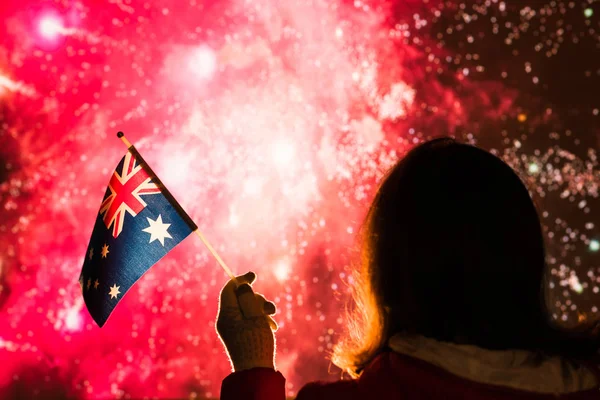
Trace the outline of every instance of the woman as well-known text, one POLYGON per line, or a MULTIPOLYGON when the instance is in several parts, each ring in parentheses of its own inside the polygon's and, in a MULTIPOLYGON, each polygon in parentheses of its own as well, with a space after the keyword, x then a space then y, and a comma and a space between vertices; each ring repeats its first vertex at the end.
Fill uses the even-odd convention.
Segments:
MULTIPOLYGON (((598 348, 597 342, 560 333, 549 322, 543 292, 545 257, 542 231, 536 210, 526 188, 512 169, 498 158, 480 149, 444 138, 428 142, 415 148, 391 170, 379 189, 371 207, 363 231, 362 263, 355 294, 356 306, 345 336, 334 349, 333 362, 356 379, 327 383, 311 383, 300 390, 297 400, 320 399, 548 399, 583 400, 600 398, 600 374, 591 358, 598 348)), ((228 352, 235 372, 223 380, 221 399, 245 399, 278 400, 285 398, 284 377, 274 369, 274 305, 252 291, 253 272, 238 278, 239 287, 231 280, 222 291, 217 330, 228 352)))

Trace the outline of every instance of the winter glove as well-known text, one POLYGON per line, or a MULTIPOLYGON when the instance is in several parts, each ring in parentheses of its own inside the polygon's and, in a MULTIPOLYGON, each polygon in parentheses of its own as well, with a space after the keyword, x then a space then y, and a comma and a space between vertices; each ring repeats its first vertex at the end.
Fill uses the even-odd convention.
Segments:
POLYGON ((230 280, 223 288, 221 292, 216 327, 217 332, 226 349, 234 371, 239 371, 259 367, 274 369, 275 341, 274 333, 277 329, 277 324, 270 316, 276 314, 276 308, 274 304, 268 301, 261 295, 253 291, 250 285, 255 281, 256 276, 253 272, 249 272, 244 275, 237 277, 236 281, 230 280))

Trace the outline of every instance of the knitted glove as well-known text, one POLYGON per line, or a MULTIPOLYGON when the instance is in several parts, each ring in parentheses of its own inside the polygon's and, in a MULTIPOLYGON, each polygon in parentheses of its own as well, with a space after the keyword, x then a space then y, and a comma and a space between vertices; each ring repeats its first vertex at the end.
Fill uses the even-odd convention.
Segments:
POLYGON ((275 341, 274 333, 277 329, 277 323, 269 316, 275 314, 276 308, 274 304, 266 300, 262 295, 254 293, 250 285, 257 278, 253 272, 237 277, 238 287, 232 279, 224 286, 221 292, 216 327, 217 332, 226 349, 234 371, 239 371, 259 367, 274 369, 275 341))

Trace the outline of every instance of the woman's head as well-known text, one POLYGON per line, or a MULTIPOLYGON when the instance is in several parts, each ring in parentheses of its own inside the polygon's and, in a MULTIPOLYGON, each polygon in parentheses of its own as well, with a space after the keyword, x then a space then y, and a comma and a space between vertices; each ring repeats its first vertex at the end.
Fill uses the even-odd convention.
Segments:
POLYGON ((357 305, 353 327, 347 340, 341 342, 335 351, 334 362, 348 371, 360 370, 385 344, 391 335, 402 332, 422 335, 442 341, 471 344, 490 349, 544 349, 544 340, 550 331, 542 295, 545 256, 542 232, 537 212, 526 188, 514 171, 500 159, 481 149, 445 138, 431 141, 416 147, 391 170, 381 185, 370 209, 363 230, 363 258, 356 295, 357 305))

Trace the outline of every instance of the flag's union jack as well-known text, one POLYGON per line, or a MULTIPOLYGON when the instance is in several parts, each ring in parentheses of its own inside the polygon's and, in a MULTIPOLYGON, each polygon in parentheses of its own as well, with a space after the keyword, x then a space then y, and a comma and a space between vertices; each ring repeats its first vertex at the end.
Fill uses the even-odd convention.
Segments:
POLYGON ((103 219, 104 223, 109 230, 112 226, 112 234, 115 239, 122 232, 126 212, 134 217, 147 206, 141 196, 161 193, 160 189, 155 183, 151 182, 152 178, 148 174, 136 160, 134 156, 128 152, 125 157, 120 175, 117 169, 113 174, 108 185, 110 193, 104 200, 100 208, 100 214, 104 214, 103 219))

